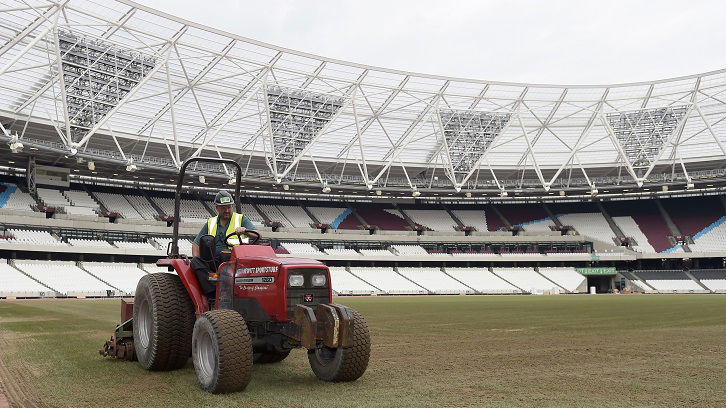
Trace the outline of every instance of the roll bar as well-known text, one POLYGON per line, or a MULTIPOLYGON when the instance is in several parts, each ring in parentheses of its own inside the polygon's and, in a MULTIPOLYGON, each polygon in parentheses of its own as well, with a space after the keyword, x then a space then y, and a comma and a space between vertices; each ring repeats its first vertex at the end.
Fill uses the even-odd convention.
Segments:
POLYGON ((241 196, 240 191, 242 169, 240 165, 233 160, 229 159, 205 157, 193 157, 185 160, 180 169, 175 196, 173 230, 173 237, 170 248, 167 251, 167 255, 171 258, 179 258, 179 253, 178 242, 180 203, 183 184, 186 169, 191 163, 198 162, 208 162, 233 165, 236 169, 236 185, 235 198, 236 212, 241 213, 241 196))

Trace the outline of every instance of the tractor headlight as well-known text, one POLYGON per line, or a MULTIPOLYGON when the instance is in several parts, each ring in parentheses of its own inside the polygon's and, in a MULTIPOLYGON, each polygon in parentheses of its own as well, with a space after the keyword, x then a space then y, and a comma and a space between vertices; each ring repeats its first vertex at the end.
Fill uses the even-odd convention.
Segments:
POLYGON ((304 285, 304 276, 302 275, 290 275, 288 280, 289 286, 294 287, 300 287, 304 285))
POLYGON ((312 285, 318 287, 320 287, 325 286, 326 282, 326 276, 324 275, 313 275, 312 278, 312 285))

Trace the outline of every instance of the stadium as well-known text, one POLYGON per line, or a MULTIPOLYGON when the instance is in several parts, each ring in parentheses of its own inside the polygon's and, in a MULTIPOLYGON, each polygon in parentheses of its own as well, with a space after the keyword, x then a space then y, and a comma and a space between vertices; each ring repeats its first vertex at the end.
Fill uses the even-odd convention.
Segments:
POLYGON ((172 16, 129 0, 4 1, 0 16, 0 299, 0 406, 97 406, 114 400, 124 406, 166 406, 170 403, 268 406, 351 405, 538 406, 722 406, 726 404, 724 362, 726 266, 726 70, 634 83, 575 85, 498 82, 407 72, 328 58, 253 40, 172 16), (371 331, 369 370, 355 382, 335 384, 316 381, 302 352, 279 363, 254 366, 252 383, 244 392, 217 396, 198 390, 192 361, 170 374, 143 370, 134 363, 106 359, 94 353, 118 323, 119 299, 133 299, 141 279, 176 271, 159 259, 192 257, 199 228, 217 215, 214 202, 219 189, 242 192, 236 209, 255 225, 261 240, 281 262, 317 262, 328 267, 333 301, 361 311, 371 331))

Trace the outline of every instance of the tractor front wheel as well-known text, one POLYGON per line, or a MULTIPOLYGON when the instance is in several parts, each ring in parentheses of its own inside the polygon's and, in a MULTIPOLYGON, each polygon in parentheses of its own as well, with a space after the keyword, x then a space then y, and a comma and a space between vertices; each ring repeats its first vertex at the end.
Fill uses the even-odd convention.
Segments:
POLYGON ((308 350, 308 358, 313 372, 320 380, 332 382, 342 382, 353 381, 362 376, 366 369, 368 364, 370 353, 370 336, 367 324, 362 316, 356 311, 352 311, 354 316, 353 323, 353 343, 352 347, 346 348, 329 348, 319 344, 315 349, 308 350))
POLYGON ((241 391, 245 389, 251 378, 253 362, 252 342, 244 318, 237 312, 233 310, 213 310, 205 313, 198 318, 194 326, 192 344, 192 355, 197 378, 203 389, 211 393, 225 393, 241 391))

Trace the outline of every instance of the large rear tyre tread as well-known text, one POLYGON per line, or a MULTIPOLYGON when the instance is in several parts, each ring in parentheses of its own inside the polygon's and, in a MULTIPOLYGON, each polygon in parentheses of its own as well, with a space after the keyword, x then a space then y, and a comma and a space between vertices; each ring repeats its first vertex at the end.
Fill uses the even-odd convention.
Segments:
POLYGON ((181 280, 178 275, 166 273, 152 273, 144 276, 140 279, 136 289, 133 315, 134 321, 134 346, 137 358, 141 367, 148 370, 165 371, 179 369, 185 365, 191 353, 191 341, 195 318, 194 307, 181 280), (142 313, 150 320, 146 332, 147 342, 141 342, 140 322, 142 313), (151 308, 147 312, 144 308, 151 308))
POLYGON ((244 318, 237 312, 233 310, 213 310, 205 313, 195 322, 192 345, 192 352, 196 374, 202 388, 211 393, 225 393, 236 392, 244 390, 251 380, 253 361, 252 342, 244 318), (208 344, 201 340, 208 338, 208 344), (205 358, 208 360, 206 364, 201 360, 205 358), (205 351, 205 347, 210 349, 205 351))
POLYGON ((367 324, 363 317, 358 312, 353 310, 354 319, 353 324, 354 328, 353 341, 353 346, 349 348, 345 348, 329 349, 324 347, 308 351, 308 358, 312 369, 316 376, 321 380, 331 382, 344 382, 355 381, 363 375, 367 368, 370 355, 370 336, 367 324), (323 357, 327 353, 329 358, 323 357))

